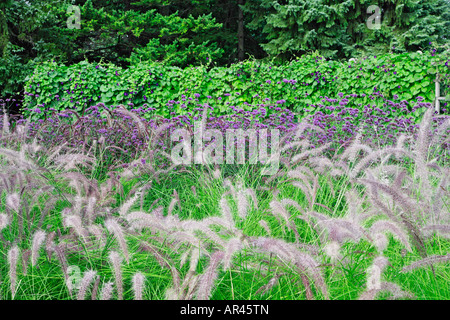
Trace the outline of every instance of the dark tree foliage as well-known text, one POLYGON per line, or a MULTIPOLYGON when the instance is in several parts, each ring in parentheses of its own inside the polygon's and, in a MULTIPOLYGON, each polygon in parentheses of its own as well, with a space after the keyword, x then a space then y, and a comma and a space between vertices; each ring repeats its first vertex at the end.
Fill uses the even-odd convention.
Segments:
POLYGON ((260 41, 261 45, 268 54, 272 56, 290 57, 317 50, 325 56, 333 58, 348 58, 363 54, 381 52, 388 52, 392 49, 396 52, 415 51, 427 47, 430 41, 439 44, 448 43, 450 26, 450 3, 446 0, 380 0, 375 3, 379 10, 368 10, 374 1, 366 0, 281 0, 277 1, 269 0, 247 0, 244 8, 251 21, 246 27, 264 35, 260 41), (372 28, 372 21, 377 16, 381 18, 380 28, 372 28))

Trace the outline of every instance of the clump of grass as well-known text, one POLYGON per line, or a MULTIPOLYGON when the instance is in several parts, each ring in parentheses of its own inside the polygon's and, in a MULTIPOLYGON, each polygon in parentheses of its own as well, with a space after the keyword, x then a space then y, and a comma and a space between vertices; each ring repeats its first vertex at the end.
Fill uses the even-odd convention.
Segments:
MULTIPOLYGON (((416 138, 404 136, 393 146, 366 145, 360 135, 342 152, 330 156, 328 144, 316 149, 307 137, 309 131, 321 133, 323 129, 304 122, 287 132, 283 139, 281 166, 273 176, 261 178, 261 166, 249 165, 238 168, 194 166, 177 170, 167 161, 162 169, 158 168, 164 149, 157 149, 171 125, 149 125, 122 107, 118 113, 128 116, 134 123, 137 135, 155 149, 140 150, 128 165, 109 163, 102 180, 96 171, 108 145, 77 150, 69 147, 41 146, 36 134, 28 136, 26 126, 16 126, 14 130, 4 124, 2 134, 10 139, 8 148, 0 148, 0 185, 0 232, 4 259, 10 286, 2 289, 3 296, 26 299, 45 287, 45 294, 56 299, 86 299, 92 284, 91 299, 97 299, 97 290, 102 282, 99 299, 123 299, 177 299, 229 299, 258 297, 308 299, 376 299, 390 293, 389 298, 429 298, 411 284, 419 272, 427 272, 434 280, 433 284, 422 282, 431 291, 445 284, 446 266, 440 263, 448 261, 449 205, 449 170, 440 160, 430 156, 442 140, 430 139, 432 111, 426 113, 416 138), (22 272, 18 266, 21 251, 23 263, 22 272), (38 280, 38 285, 29 285, 31 277, 38 280), (33 268, 26 272, 29 256, 33 268), (45 242, 46 255, 39 254, 45 242), (401 281, 392 275, 401 271, 401 281)), ((445 129, 437 128, 444 138, 445 129)), ((440 297, 449 298, 443 292, 440 297)))

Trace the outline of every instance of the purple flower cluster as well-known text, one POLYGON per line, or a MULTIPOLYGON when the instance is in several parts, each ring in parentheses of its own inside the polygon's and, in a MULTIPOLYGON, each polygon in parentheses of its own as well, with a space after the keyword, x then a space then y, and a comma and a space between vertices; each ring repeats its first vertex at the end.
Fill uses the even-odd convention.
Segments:
MULTIPOLYGON (((272 104, 270 98, 257 97, 258 104, 243 102, 232 104, 228 101, 226 105, 231 111, 218 115, 214 112, 220 97, 210 97, 207 103, 198 103, 199 94, 189 97, 183 94, 179 100, 169 100, 166 104, 171 116, 166 118, 154 115, 156 109, 145 104, 137 108, 128 108, 136 117, 131 117, 113 106, 107 107, 101 102, 86 109, 84 115, 77 115, 75 111, 56 112, 54 108, 34 110, 37 112, 46 112, 46 118, 31 123, 30 137, 37 136, 38 142, 48 147, 67 143, 71 146, 88 150, 94 145, 102 144, 104 148, 111 146, 101 155, 120 163, 126 163, 138 156, 143 151, 153 146, 148 133, 153 131, 163 124, 168 125, 166 130, 157 141, 156 146, 167 152, 171 145, 169 134, 178 128, 187 128, 194 131, 194 122, 202 119, 204 111, 208 109, 206 129, 219 129, 225 137, 227 129, 256 129, 258 133, 262 129, 279 129, 282 136, 295 130, 300 120, 304 119, 322 129, 322 133, 312 130, 305 130, 303 138, 308 138, 316 147, 331 142, 330 152, 342 151, 359 132, 363 142, 377 146, 394 144, 400 133, 417 133, 421 111, 431 107, 431 103, 424 103, 422 96, 413 101, 399 100, 395 95, 391 101, 385 97, 375 90, 369 97, 369 104, 365 95, 339 93, 337 98, 324 97, 314 104, 306 105, 302 114, 297 114, 284 107, 286 100, 279 100, 272 104)), ((447 116, 433 119, 436 124, 445 120, 447 116)), ((443 148, 450 148, 446 143, 443 148)), ((19 118, 18 123, 25 121, 19 118)))

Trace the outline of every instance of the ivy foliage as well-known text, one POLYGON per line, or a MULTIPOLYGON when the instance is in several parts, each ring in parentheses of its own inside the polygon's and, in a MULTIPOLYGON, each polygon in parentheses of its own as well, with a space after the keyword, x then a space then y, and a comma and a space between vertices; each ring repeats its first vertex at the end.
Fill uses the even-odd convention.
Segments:
POLYGON ((101 102, 106 106, 122 104, 127 105, 132 109, 146 104, 155 109, 155 113, 166 116, 173 112, 180 114, 193 110, 199 104, 207 103, 213 106, 216 114, 225 114, 232 111, 230 105, 247 110, 253 109, 262 105, 277 104, 299 113, 304 109, 326 97, 335 97, 340 93, 367 94, 366 100, 370 102, 370 94, 376 90, 389 97, 396 95, 401 99, 408 100, 422 95, 426 102, 433 102, 436 75, 439 75, 444 90, 450 86, 449 52, 437 54, 432 51, 423 53, 384 54, 377 56, 369 56, 345 62, 327 59, 317 54, 303 56, 288 63, 264 62, 252 59, 226 67, 213 67, 209 64, 184 69, 155 62, 134 64, 129 68, 122 68, 111 63, 102 63, 94 64, 84 61, 68 66, 53 61, 39 64, 27 81, 25 87, 26 95, 25 114, 30 115, 35 119, 43 117, 48 110, 61 111, 68 109, 84 112, 91 105, 101 102))

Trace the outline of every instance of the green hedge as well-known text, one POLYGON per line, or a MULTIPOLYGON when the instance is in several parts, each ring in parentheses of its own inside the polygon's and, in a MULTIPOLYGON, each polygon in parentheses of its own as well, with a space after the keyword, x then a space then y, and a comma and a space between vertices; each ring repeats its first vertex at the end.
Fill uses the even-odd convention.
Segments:
POLYGON ((198 103, 208 103, 215 108, 218 115, 231 112, 230 104, 246 110, 253 108, 258 104, 265 103, 262 98, 270 98, 271 103, 278 102, 296 112, 300 112, 309 104, 320 102, 321 96, 336 97, 339 92, 347 94, 372 94, 375 88, 389 97, 397 95, 402 99, 408 100, 421 95, 428 103, 434 100, 435 79, 436 73, 440 74, 443 91, 450 86, 449 53, 434 54, 430 53, 387 54, 378 56, 373 56, 345 62, 331 61, 315 55, 303 56, 294 61, 282 65, 254 60, 249 60, 226 67, 211 67, 207 65, 183 69, 156 63, 148 64, 138 64, 125 69, 109 64, 93 64, 85 61, 69 66, 59 65, 54 62, 46 62, 38 65, 31 76, 26 79, 24 113, 27 117, 31 113, 33 119, 44 117, 45 112, 37 113, 36 109, 43 111, 53 108, 57 110, 74 109, 82 112, 85 108, 102 101, 106 106, 133 103, 135 108, 146 104, 156 109, 156 113, 167 117, 171 111, 178 112, 192 109, 198 103))

